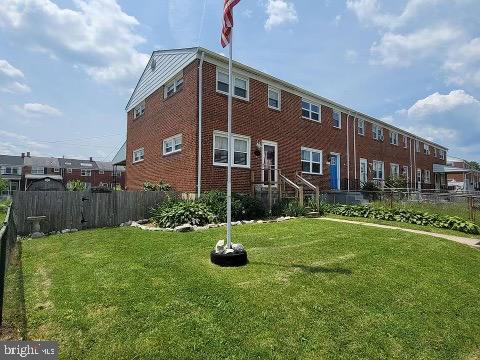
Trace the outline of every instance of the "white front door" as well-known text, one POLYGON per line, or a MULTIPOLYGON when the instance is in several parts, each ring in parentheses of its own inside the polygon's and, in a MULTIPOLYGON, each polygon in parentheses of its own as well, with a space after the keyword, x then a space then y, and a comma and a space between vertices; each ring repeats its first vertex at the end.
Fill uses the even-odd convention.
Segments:
POLYGON ((360 185, 363 186, 368 180, 368 163, 367 159, 360 158, 360 185))
POLYGON ((269 176, 269 171, 271 171, 271 181, 274 183, 271 185, 275 186, 277 179, 278 159, 278 147, 276 142, 266 141, 262 141, 262 165, 263 169, 262 174, 262 183, 268 186, 269 176))

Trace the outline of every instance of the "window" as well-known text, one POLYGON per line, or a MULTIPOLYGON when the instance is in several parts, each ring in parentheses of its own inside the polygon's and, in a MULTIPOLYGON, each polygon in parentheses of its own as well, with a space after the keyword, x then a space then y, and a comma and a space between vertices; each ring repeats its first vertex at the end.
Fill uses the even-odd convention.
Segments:
POLYGON ((381 161, 373 160, 373 179, 376 180, 383 180, 384 178, 384 163, 381 161))
POLYGON ((384 129, 377 125, 372 125, 372 133, 373 139, 381 141, 385 140, 384 139, 383 130, 384 129))
POLYGON ((168 138, 163 141, 163 155, 167 155, 182 151, 182 135, 180 134, 172 137, 168 138))
POLYGON ((418 140, 415 140, 415 149, 418 154, 420 151, 420 144, 418 140))
POLYGON ((425 170, 424 173, 424 181, 426 184, 430 184, 431 182, 431 175, 430 170, 425 170))
POLYGON ((67 172, 68 174, 72 174, 72 168, 67 168, 67 172))
POLYGON ((281 106, 281 91, 274 88, 269 87, 268 90, 268 107, 273 109, 280 110, 281 106))
POLYGON ((398 164, 394 164, 392 163, 390 167, 390 177, 395 178, 399 178, 400 174, 400 172, 399 174, 400 169, 398 164))
MULTIPOLYGON (((234 83, 233 96, 243 99, 248 100, 249 96, 249 82, 248 78, 246 78, 233 74, 234 83)), ((227 72, 221 70, 217 70, 217 92, 228 94, 229 92, 229 77, 227 72)))
POLYGON ((91 170, 89 169, 81 169, 81 176, 87 176, 85 177, 89 176, 87 177, 91 176, 91 170))
POLYGON ((341 127, 341 112, 336 110, 333 110, 333 126, 340 129, 341 127))
POLYGON ((183 75, 182 75, 171 81, 164 86, 164 98, 167 98, 171 96, 175 93, 179 91, 183 88, 183 75))
POLYGON ((43 167, 36 166, 32 166, 31 174, 34 175, 44 175, 45 173, 45 168, 43 167))
POLYGON ((434 147, 434 157, 437 157, 438 156, 438 152, 437 148, 434 147))
POLYGON ((365 120, 361 119, 358 119, 358 134, 364 136, 365 134, 365 120))
POLYGON ((403 166, 402 172, 402 176, 408 179, 408 166, 403 166))
POLYGON ((320 122, 321 121, 320 112, 320 106, 309 102, 305 100, 302 100, 302 117, 306 118, 311 120, 320 122))
POLYGON ((422 179, 422 171, 421 169, 417 169, 417 182, 420 183, 422 179))
POLYGON ((397 132, 391 131, 390 130, 389 135, 390 144, 399 146, 398 145, 398 140, 399 134, 397 132))
POLYGON ((60 171, 60 169, 59 168, 55 168, 53 169, 54 173, 59 173, 60 171))
POLYGON ((2 166, 1 168, 0 166, 0 174, 5 175, 20 175, 21 173, 21 168, 17 167, 6 166, 2 166))
POLYGON ((99 170, 99 175, 103 175, 105 173, 104 170, 99 170))
POLYGON ((302 172, 310 174, 322 174, 322 151, 314 149, 307 148, 301 147, 301 158, 302 172))
POLYGON ((141 103, 136 106, 135 105, 134 112, 134 119, 136 119, 141 116, 144 115, 145 111, 145 101, 142 101, 141 103))
POLYGON ((445 160, 445 150, 439 149, 439 155, 440 159, 445 160))
POLYGON ((140 162, 144 160, 144 148, 139 148, 141 149, 134 150, 133 153, 133 163, 135 163, 140 162))
POLYGON ((407 136, 403 135, 403 138, 404 148, 407 148, 408 146, 408 140, 407 136))
MULTIPOLYGON (((233 146, 234 151, 233 153, 232 166, 237 167, 243 167, 247 168, 250 167, 250 138, 244 136, 232 134, 233 146)), ((226 166, 228 163, 228 134, 223 132, 216 131, 214 132, 213 157, 213 165, 226 166)))
POLYGON ((424 154, 426 155, 430 155, 430 148, 428 144, 424 144, 424 154))

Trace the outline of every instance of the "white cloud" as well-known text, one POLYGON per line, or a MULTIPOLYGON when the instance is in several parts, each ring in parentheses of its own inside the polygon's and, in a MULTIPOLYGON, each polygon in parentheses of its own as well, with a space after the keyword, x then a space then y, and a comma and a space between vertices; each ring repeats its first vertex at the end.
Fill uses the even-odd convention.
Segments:
POLYGON ((423 10, 425 10, 443 1, 441 0, 409 0, 406 4, 402 12, 398 15, 391 14, 383 11, 382 10, 378 0, 347 0, 347 8, 355 13, 360 22, 364 24, 376 26, 381 28, 394 29, 403 26, 416 17, 423 10))
POLYGON ((12 65, 6 60, 0 59, 0 91, 8 93, 25 93, 30 92, 30 87, 23 83, 16 80, 15 79, 21 80, 25 77, 22 71, 12 65))
POLYGON ((444 64, 444 69, 447 74, 447 82, 456 84, 458 85, 471 84, 480 88, 480 38, 478 37, 459 47, 452 48, 449 53, 448 57, 444 64))
POLYGON ((461 106, 475 104, 480 107, 480 102, 472 96, 468 94, 463 90, 454 90, 447 94, 443 95, 437 92, 419 100, 407 110, 408 116, 423 117, 446 112, 461 106))
POLYGON ((26 117, 33 117, 52 116, 57 117, 62 115, 61 111, 56 108, 49 105, 37 103, 27 103, 22 106, 15 105, 14 110, 26 117))
POLYGON ((407 109, 403 109, 396 111, 394 115, 387 117, 398 126, 402 127, 413 133, 431 140, 446 146, 451 149, 450 153, 467 158, 480 160, 480 144, 478 140, 480 137, 480 100, 460 89, 449 92, 445 95, 437 92, 417 101, 407 109))
POLYGON ((37 155, 44 155, 43 151, 50 148, 50 146, 45 144, 40 143, 33 140, 26 136, 22 135, 12 132, 5 131, 0 129, 0 137, 2 137, 2 141, 0 143, 0 153, 3 154, 19 155, 23 152, 30 151, 37 155))
POLYGON ((293 3, 285 0, 269 0, 266 4, 266 12, 268 16, 264 26, 266 30, 270 30, 274 27, 279 25, 296 23, 298 20, 297 12, 293 3))
POLYGON ((446 51, 452 44, 462 36, 462 30, 446 25, 430 28, 425 28, 409 34, 405 35, 388 32, 383 35, 379 43, 374 43, 371 48, 372 59, 371 63, 387 66, 409 66, 414 61, 436 53, 440 50, 446 51))
POLYGON ((131 81, 138 77, 148 60, 148 55, 138 51, 136 47, 146 41, 134 32, 134 28, 139 25, 138 21, 124 12, 115 0, 73 0, 76 9, 61 8, 50 0, 3 0, 0 4, 0 26, 17 35, 26 46, 40 49, 54 57, 66 60, 85 69, 88 74, 97 81, 131 81))

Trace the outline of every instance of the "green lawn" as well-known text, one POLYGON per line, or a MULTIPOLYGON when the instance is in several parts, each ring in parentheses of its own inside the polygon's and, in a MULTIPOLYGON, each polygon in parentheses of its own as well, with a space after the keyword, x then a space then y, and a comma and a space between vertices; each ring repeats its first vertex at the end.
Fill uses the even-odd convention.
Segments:
POLYGON ((59 340, 62 359, 338 359, 394 358, 403 359, 476 359, 480 356, 480 268, 480 252, 465 246, 432 237, 309 219, 274 224, 234 226, 234 239, 244 244, 248 250, 250 262, 246 267, 226 269, 212 266, 208 254, 216 241, 224 236, 224 228, 186 234, 149 232, 131 228, 121 228, 84 231, 22 242, 23 278, 28 338, 59 340))

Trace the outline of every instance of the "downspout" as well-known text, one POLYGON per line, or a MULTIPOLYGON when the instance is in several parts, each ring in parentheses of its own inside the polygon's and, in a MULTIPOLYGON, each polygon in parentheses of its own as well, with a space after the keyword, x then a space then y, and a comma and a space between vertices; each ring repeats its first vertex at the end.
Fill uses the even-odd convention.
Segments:
POLYGON ((416 160, 417 144, 418 141, 416 137, 414 140, 413 158, 414 162, 414 166, 415 170, 414 172, 415 186, 415 190, 418 190, 417 172, 416 160))
POLYGON ((357 161, 356 142, 356 125, 357 123, 356 118, 354 115, 353 124, 353 137, 354 155, 354 170, 355 186, 357 183, 357 161))
POLYGON ((197 198, 200 198, 201 192, 201 186, 202 164, 202 115, 203 93, 203 72, 204 52, 202 52, 200 60, 199 69, 198 94, 198 143, 197 176, 197 198))
POLYGON ((350 158, 349 139, 349 125, 350 111, 347 116, 347 124, 346 133, 347 139, 346 137, 347 145, 347 191, 350 191, 350 158))

